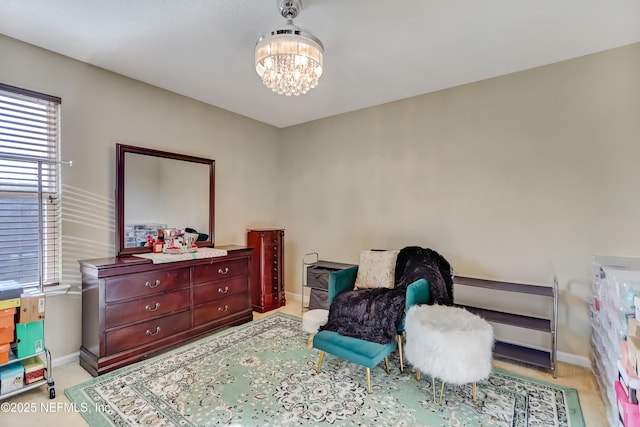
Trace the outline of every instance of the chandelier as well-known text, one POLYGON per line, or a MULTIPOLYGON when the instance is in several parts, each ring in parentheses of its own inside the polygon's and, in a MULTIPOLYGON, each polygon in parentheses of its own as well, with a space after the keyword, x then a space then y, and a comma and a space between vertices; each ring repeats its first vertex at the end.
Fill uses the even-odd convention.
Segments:
POLYGON ((261 77, 263 84, 279 94, 283 94, 287 96, 304 94, 317 85, 323 70, 323 46, 319 39, 295 26, 292 21, 298 14, 301 7, 301 0, 279 0, 280 14, 287 20, 286 25, 282 28, 260 36, 255 49, 255 64, 257 73, 261 77))

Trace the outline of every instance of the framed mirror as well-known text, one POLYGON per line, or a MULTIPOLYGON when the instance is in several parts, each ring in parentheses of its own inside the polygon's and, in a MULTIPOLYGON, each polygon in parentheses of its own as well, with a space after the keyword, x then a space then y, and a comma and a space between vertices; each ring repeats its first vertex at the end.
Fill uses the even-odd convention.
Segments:
POLYGON ((116 247, 119 255, 150 252, 151 248, 144 246, 148 236, 157 233, 157 228, 171 228, 192 229, 199 234, 197 246, 214 246, 214 216, 215 160, 121 144, 116 144, 116 247))

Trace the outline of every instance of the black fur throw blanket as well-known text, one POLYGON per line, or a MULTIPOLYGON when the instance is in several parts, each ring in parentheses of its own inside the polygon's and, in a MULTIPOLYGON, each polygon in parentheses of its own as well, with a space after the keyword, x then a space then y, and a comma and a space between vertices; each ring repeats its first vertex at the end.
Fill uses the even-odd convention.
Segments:
POLYGON ((330 307, 328 322, 319 329, 333 331, 345 336, 353 337, 382 344, 386 344, 395 340, 397 333, 397 328, 404 312, 405 300, 405 289, 374 288, 343 292, 334 298, 330 307))
POLYGON ((432 249, 415 246, 410 246, 400 250, 396 262, 394 282, 397 289, 406 289, 407 286, 419 279, 424 278, 429 282, 430 298, 428 304, 437 304, 450 306, 454 304, 452 270, 448 261, 441 255, 432 249))
POLYGON ((404 314, 405 304, 405 294, 407 286, 419 279, 424 278, 429 282, 430 295, 429 304, 453 305, 453 283, 450 264, 438 253, 430 249, 414 246, 406 247, 399 251, 395 269, 395 285, 394 289, 382 288, 357 290, 344 292, 334 298, 330 307, 328 322, 319 330, 330 330, 343 335, 362 339, 367 341, 385 344, 395 340, 397 333, 397 328, 404 314))

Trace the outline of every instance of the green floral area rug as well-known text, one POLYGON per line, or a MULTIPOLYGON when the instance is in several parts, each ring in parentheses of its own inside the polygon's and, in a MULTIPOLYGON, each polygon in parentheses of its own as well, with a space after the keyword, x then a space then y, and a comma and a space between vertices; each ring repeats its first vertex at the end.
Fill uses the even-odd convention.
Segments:
POLYGON ((478 383, 476 405, 471 400, 471 386, 446 386, 442 405, 433 401, 431 378, 423 375, 419 382, 410 367, 401 374, 396 351, 390 361, 391 373, 387 375, 382 364, 371 371, 372 394, 367 394, 365 368, 328 354, 325 358, 321 373, 316 373, 319 351, 307 348, 307 335, 301 331, 301 318, 277 313, 199 340, 172 351, 93 379, 65 390, 67 397, 79 407, 88 408, 82 414, 91 426, 169 425, 182 426, 275 426, 292 425, 428 426, 432 427, 471 426, 573 426, 584 426, 577 391, 496 370, 487 381, 478 383))

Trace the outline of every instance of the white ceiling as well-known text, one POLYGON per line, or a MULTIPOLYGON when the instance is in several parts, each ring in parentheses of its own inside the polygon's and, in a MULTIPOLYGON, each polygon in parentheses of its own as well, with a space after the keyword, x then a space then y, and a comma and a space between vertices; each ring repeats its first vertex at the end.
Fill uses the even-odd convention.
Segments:
MULTIPOLYGON (((0 0, 0 33, 278 127, 284 127, 584 55, 640 41, 640 0, 303 0, 303 8, 295 24, 319 38, 325 46, 325 71, 317 87, 301 97, 284 97, 263 86, 254 69, 254 47, 259 35, 276 29, 286 22, 279 13, 277 0, 0 0)), ((7 60, 0 54, 0 64, 7 60)))

